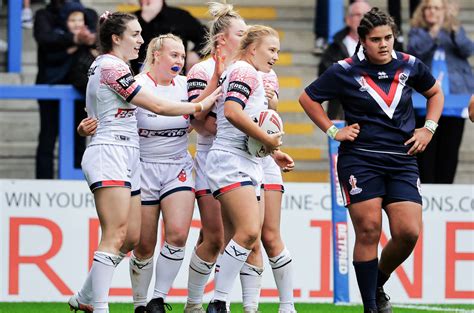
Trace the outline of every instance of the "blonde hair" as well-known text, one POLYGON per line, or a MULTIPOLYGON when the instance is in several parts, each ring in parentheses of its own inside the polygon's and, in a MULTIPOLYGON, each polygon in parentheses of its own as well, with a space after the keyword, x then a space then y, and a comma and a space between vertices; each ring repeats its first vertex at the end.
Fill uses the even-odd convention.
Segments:
POLYGON ((154 54, 157 51, 161 51, 165 43, 165 39, 170 39, 182 44, 183 44, 183 42, 181 38, 177 36, 170 33, 166 34, 164 34, 159 36, 152 39, 148 45, 147 49, 146 56, 144 63, 143 71, 146 72, 150 70, 155 61, 154 54))
POLYGON ((269 36, 273 36, 279 39, 279 35, 277 31, 270 27, 262 25, 251 25, 244 34, 241 40, 238 52, 237 53, 238 57, 242 57, 246 52, 249 46, 255 43, 260 44, 263 38, 269 36))
MULTIPOLYGON (((411 20, 411 26, 420 28, 429 29, 430 27, 426 21, 424 17, 424 11, 429 4, 431 0, 422 0, 416 9, 411 20)), ((452 30, 454 26, 459 26, 459 21, 454 15, 448 14, 449 10, 449 6, 452 5, 445 0, 440 0, 443 6, 444 12, 444 21, 442 27, 444 29, 450 31, 452 30)))
POLYGON ((243 20, 239 13, 232 8, 234 7, 230 4, 226 4, 224 0, 224 3, 214 2, 209 2, 209 8, 208 13, 214 18, 209 26, 209 30, 206 35, 206 44, 200 52, 204 55, 214 52, 217 45, 217 40, 219 35, 225 33, 229 28, 231 24, 234 19, 238 19, 243 20))

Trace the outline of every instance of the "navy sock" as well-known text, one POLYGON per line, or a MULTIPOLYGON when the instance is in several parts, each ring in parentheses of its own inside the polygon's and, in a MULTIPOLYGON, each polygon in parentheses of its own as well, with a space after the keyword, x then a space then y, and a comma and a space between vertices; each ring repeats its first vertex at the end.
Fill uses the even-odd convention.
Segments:
POLYGON ((377 287, 383 287, 384 285, 388 280, 390 276, 383 272, 379 269, 378 268, 377 281, 377 287))
POLYGON ((377 273, 378 269, 378 258, 370 261, 358 262, 354 261, 353 264, 355 271, 359 288, 361 295, 363 303, 365 309, 377 309, 376 302, 377 273))

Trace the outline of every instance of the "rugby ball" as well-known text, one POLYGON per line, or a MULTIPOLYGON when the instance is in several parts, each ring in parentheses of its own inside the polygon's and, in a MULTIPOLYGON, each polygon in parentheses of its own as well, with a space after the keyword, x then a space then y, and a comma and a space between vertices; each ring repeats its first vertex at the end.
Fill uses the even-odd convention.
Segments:
MULTIPOLYGON (((269 134, 279 133, 283 131, 283 123, 280 117, 276 111, 269 109, 262 111, 255 116, 252 117, 253 121, 261 128, 269 134)), ((264 157, 270 154, 266 152, 265 146, 259 141, 251 137, 249 137, 247 141, 247 149, 250 154, 257 157, 264 157)))

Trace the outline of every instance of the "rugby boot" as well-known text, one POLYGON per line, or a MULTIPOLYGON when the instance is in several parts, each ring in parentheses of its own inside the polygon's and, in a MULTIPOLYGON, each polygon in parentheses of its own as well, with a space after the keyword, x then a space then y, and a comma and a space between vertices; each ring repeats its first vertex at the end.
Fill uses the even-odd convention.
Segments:
POLYGON ((72 295, 68 301, 68 304, 70 308, 70 311, 74 311, 75 312, 79 311, 83 311, 87 313, 92 313, 93 311, 93 306, 89 304, 81 303, 79 302, 77 293, 76 295, 75 293, 73 296, 72 295))
POLYGON ((378 287, 376 293, 376 301, 378 309, 377 313, 392 313, 392 306, 390 302, 390 298, 384 291, 383 287, 378 287))
POLYGON ((134 313, 146 313, 146 309, 145 306, 137 306, 139 307, 135 308, 134 313))
POLYGON ((169 304, 165 303, 163 298, 154 298, 156 299, 152 299, 147 305, 145 311, 146 309, 146 313, 165 313, 167 309, 169 311, 173 310, 172 309, 172 308, 169 304))
POLYGON ((216 301, 209 303, 208 307, 207 308, 206 313, 227 313, 226 303, 227 302, 223 301, 216 300, 216 301))

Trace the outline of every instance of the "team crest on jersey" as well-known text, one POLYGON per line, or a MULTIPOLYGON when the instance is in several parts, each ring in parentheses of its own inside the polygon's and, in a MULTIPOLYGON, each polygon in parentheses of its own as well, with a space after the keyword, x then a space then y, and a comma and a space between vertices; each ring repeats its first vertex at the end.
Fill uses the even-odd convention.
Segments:
POLYGON ((360 76, 362 77, 358 78, 358 81, 361 86, 358 91, 365 92, 369 89, 369 87, 367 83, 367 82, 364 77, 360 76))
POLYGON ((408 75, 405 73, 403 72, 399 74, 399 83, 403 86, 407 85, 406 84, 407 79, 408 81, 408 75))
POLYGON ((187 177, 186 173, 184 169, 182 169, 178 176, 178 180, 182 182, 185 182, 187 178, 187 177))
POLYGON ((377 73, 378 75, 378 79, 388 79, 388 75, 384 72, 382 71, 377 73))
POLYGON ((349 191, 350 195, 354 195, 358 194, 362 192, 362 188, 357 187, 356 182, 357 184, 357 179, 352 175, 350 175, 349 182, 349 183, 351 186, 351 190, 349 191))

